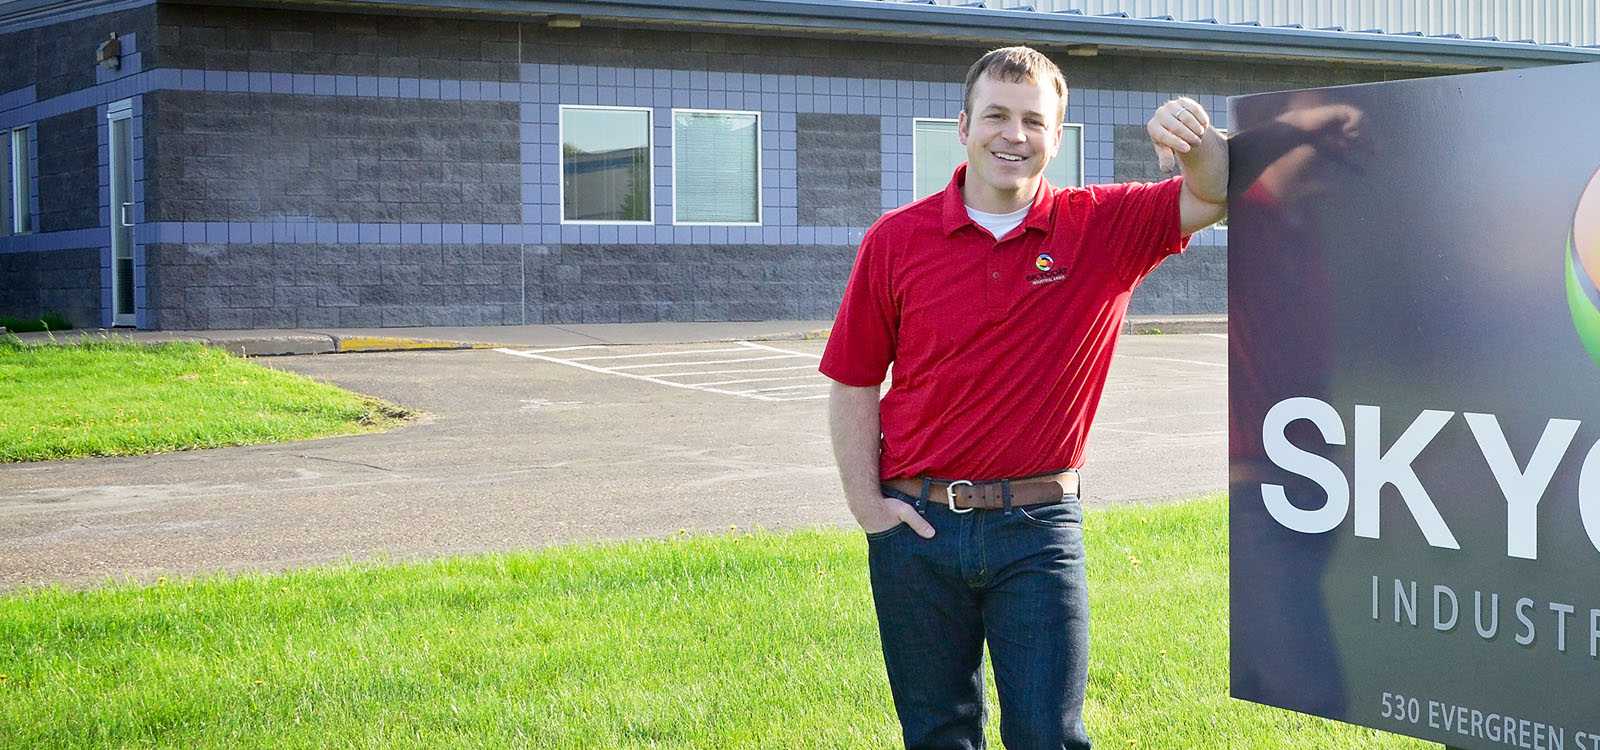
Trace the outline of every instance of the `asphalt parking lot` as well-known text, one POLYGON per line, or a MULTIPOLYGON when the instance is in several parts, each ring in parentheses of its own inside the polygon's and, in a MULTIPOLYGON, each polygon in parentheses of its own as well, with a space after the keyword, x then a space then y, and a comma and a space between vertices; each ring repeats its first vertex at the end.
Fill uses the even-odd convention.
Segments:
MULTIPOLYGON (((785 529, 816 525, 853 526, 836 481, 826 427, 827 381, 814 371, 823 342, 787 341, 644 346, 588 345, 549 348, 304 356, 258 360, 424 411, 419 422, 385 434, 150 456, 0 466, 0 589, 57 582, 70 584, 213 571, 270 570, 345 559, 403 559, 584 541, 756 528, 785 529)), ((1084 479, 1088 504, 1170 499, 1223 490, 1226 484, 1226 340, 1220 335, 1126 336, 1120 346, 1090 444, 1084 479)))

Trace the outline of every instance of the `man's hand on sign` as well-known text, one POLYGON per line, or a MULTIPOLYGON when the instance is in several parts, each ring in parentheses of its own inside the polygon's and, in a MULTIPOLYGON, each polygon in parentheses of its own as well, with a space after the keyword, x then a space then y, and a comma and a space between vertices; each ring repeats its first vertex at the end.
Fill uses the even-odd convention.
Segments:
POLYGON ((1225 139, 1212 125, 1208 114, 1200 104, 1192 99, 1184 97, 1167 102, 1157 109, 1146 125, 1163 170, 1170 171, 1176 160, 1182 163, 1184 179, 1179 208, 1181 231, 1187 235, 1220 221, 1226 214, 1228 171, 1228 151, 1225 139))
POLYGON ((1161 169, 1170 172, 1176 167, 1175 154, 1188 154, 1201 144, 1211 127, 1209 115, 1199 103, 1187 97, 1181 97, 1161 105, 1147 123, 1147 129, 1157 154, 1161 169))
POLYGON ((875 534, 889 530, 902 523, 906 524, 922 538, 932 538, 935 532, 932 526, 910 504, 894 498, 882 497, 880 506, 871 513, 871 517, 865 517, 867 513, 858 514, 857 522, 867 534, 875 534))

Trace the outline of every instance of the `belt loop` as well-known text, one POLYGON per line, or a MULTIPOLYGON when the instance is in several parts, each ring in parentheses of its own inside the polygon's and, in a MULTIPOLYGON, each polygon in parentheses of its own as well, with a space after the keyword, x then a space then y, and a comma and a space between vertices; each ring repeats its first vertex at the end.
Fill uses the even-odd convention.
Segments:
POLYGON ((1002 479, 1001 486, 1004 514, 1008 516, 1011 514, 1012 506, 1012 493, 1009 479, 1002 479))
POLYGON ((922 482, 920 491, 916 502, 915 507, 919 515, 925 515, 927 501, 930 493, 932 480, 930 476, 924 474, 921 478, 922 482))

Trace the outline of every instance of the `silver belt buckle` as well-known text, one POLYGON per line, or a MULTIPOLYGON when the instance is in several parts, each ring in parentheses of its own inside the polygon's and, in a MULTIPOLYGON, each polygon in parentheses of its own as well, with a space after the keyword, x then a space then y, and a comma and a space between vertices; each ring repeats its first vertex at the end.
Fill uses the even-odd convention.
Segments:
POLYGON ((964 513, 971 512, 974 508, 959 509, 955 506, 956 498, 956 488, 961 485, 973 486, 973 482, 969 480, 956 480, 948 484, 946 490, 948 507, 952 512, 959 513, 964 513))

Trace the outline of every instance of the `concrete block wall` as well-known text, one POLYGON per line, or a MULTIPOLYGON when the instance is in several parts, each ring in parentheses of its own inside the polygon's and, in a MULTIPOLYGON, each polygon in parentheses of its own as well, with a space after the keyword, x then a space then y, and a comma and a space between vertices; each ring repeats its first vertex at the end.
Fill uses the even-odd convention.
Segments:
POLYGON ((522 324, 524 317, 523 249, 514 246, 446 244, 377 244, 356 246, 307 242, 232 244, 199 242, 176 244, 158 243, 147 246, 148 278, 157 305, 152 311, 152 326, 169 329, 208 329, 322 327, 371 327, 411 325, 487 325, 522 324))
POLYGON ((881 117, 863 115, 807 113, 798 116, 796 122, 796 151, 798 198, 798 219, 801 225, 830 226, 870 226, 880 214, 879 205, 883 189, 883 173, 861 159, 878 152, 881 117))
POLYGON ((10 31, 0 28, 0 92, 9 92, 32 87, 36 98, 45 99, 81 90, 98 82, 95 61, 96 47, 114 32, 120 36, 136 35, 148 38, 155 34, 156 8, 149 6, 10 31))
POLYGON ((39 121, 36 125, 38 136, 38 194, 41 198, 38 231, 53 232, 102 226, 99 217, 100 202, 98 198, 98 136, 96 111, 90 107, 39 121))
MULTIPOLYGON (((148 310, 141 324, 168 328, 577 322, 831 317, 861 234, 882 210, 911 199, 911 118, 956 116, 965 69, 982 48, 596 28, 553 30, 539 24, 345 15, 161 4, 154 37, 141 40, 143 59, 118 85, 133 87, 144 124, 138 264, 148 310), (564 224, 560 218, 559 112, 563 104, 648 107, 654 122, 654 224, 639 226, 564 224), (678 227, 672 224, 671 112, 676 106, 761 111, 763 225, 678 227)), ((1224 95, 1409 76, 1415 71, 1185 61, 1125 56, 1081 59, 1058 54, 1072 90, 1067 120, 1081 125, 1088 181, 1153 177, 1154 152, 1127 137, 1161 100, 1179 94, 1201 97, 1222 121, 1224 95)), ((1133 299, 1134 312, 1221 312, 1224 231, 1198 235, 1194 249, 1155 272, 1133 299)), ((24 95, 12 114, 66 107, 73 96, 104 97, 94 87, 43 102, 24 95)), ((12 253, 32 247, 0 239, 0 273, 12 253)), ((58 247, 79 236, 60 231, 40 239, 58 247)), ((7 92, 0 90, 0 125, 7 115, 7 92)), ((66 144, 60 164, 75 163, 66 144)))
POLYGON ((440 101, 197 91, 161 91, 148 95, 152 194, 146 213, 151 222, 257 221, 291 217, 346 223, 520 223, 520 156, 516 105, 503 102, 440 101))
POLYGON ((0 256, 0 316, 32 317, 51 312, 61 314, 76 327, 97 325, 100 315, 100 252, 97 247, 59 250, 7 253, 0 256))

